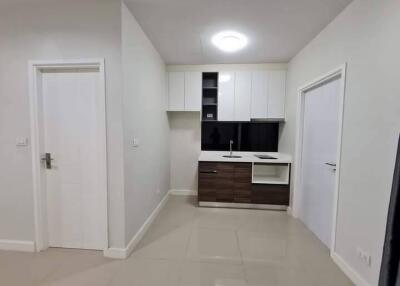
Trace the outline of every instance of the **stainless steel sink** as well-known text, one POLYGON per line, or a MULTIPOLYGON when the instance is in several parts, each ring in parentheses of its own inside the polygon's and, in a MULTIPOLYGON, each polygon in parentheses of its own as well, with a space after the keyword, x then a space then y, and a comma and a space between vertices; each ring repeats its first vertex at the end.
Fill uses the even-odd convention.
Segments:
POLYGON ((258 154, 254 155, 254 156, 260 159, 276 159, 278 158, 268 155, 261 155, 258 154))
POLYGON ((234 155, 224 155, 221 157, 230 158, 242 158, 242 156, 234 155))

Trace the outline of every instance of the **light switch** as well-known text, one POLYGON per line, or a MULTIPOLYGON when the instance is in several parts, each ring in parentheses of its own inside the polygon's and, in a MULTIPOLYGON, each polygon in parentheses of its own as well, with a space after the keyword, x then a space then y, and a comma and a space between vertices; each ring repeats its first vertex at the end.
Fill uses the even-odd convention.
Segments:
POLYGON ((134 148, 139 147, 139 143, 140 143, 138 138, 133 138, 132 143, 132 147, 136 147, 134 148))
POLYGON ((29 141, 28 138, 26 138, 20 137, 22 138, 17 138, 16 141, 16 146, 20 147, 24 147, 28 146, 29 141))

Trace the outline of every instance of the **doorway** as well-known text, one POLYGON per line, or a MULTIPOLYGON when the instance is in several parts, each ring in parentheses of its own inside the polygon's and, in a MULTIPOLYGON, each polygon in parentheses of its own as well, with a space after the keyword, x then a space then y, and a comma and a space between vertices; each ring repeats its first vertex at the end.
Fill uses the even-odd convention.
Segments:
POLYGON ((38 251, 51 247, 102 250, 106 249, 108 245, 107 216, 107 180, 104 69, 104 60, 99 60, 80 61, 36 62, 30 62, 32 145, 34 184, 36 247, 38 251))
POLYGON ((296 153, 296 164, 295 187, 293 199, 293 212, 295 216, 301 219, 304 223, 333 253, 335 248, 336 219, 339 190, 341 144, 344 90, 345 84, 345 64, 339 68, 307 85, 299 90, 298 131, 296 153))

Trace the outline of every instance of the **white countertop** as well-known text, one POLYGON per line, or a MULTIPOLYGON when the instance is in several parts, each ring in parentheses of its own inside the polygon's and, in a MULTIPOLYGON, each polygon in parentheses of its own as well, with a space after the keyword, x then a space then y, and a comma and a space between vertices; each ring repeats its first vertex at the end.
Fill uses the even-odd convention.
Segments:
POLYGON ((265 163, 292 163, 291 155, 277 152, 233 152, 233 155, 243 156, 240 158, 226 158, 222 155, 229 155, 229 151, 201 151, 198 161, 209 162, 232 162, 265 163), (276 158, 278 159, 261 159, 255 156, 256 154, 265 155, 269 155, 276 158))

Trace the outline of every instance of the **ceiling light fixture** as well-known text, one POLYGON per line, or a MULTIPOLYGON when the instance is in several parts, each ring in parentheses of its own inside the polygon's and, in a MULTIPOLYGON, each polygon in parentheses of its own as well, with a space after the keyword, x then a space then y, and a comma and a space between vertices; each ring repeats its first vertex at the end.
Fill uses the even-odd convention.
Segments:
POLYGON ((233 31, 224 31, 214 35, 211 40, 213 44, 221 50, 225 52, 235 52, 240 50, 247 46, 248 42, 248 40, 246 36, 240 33, 233 31))

